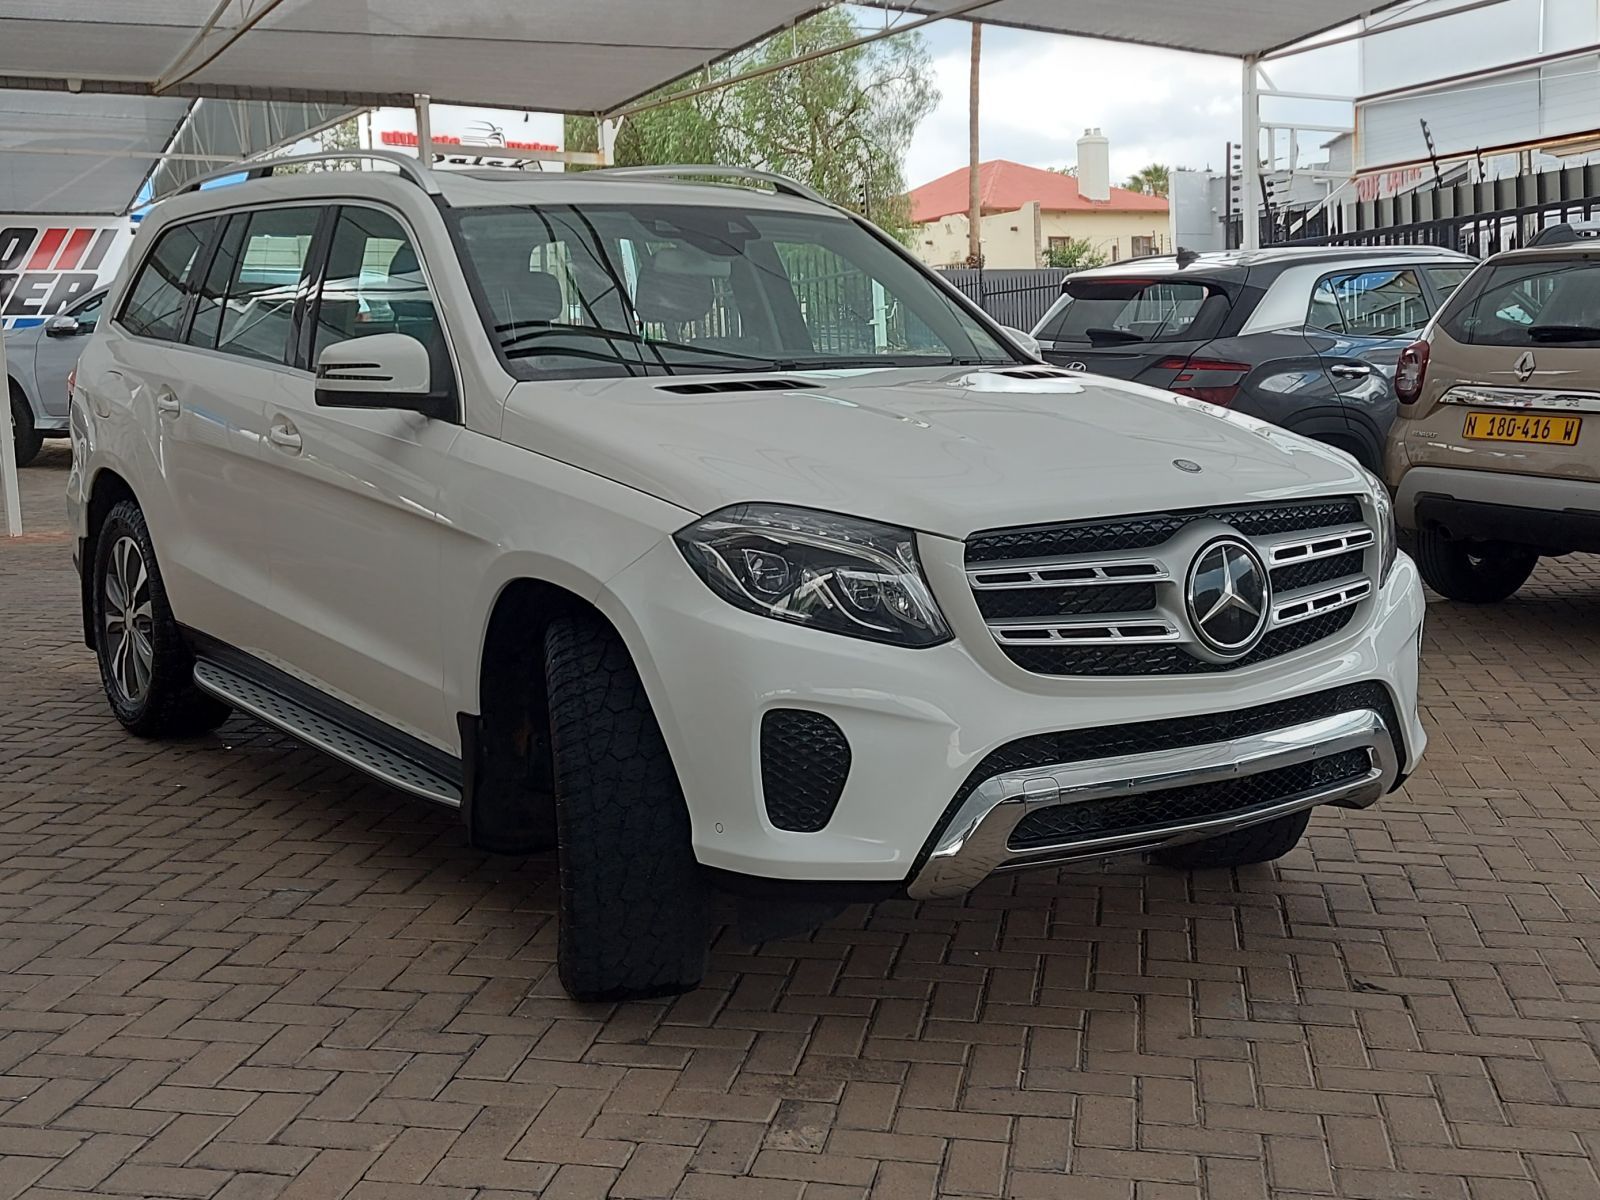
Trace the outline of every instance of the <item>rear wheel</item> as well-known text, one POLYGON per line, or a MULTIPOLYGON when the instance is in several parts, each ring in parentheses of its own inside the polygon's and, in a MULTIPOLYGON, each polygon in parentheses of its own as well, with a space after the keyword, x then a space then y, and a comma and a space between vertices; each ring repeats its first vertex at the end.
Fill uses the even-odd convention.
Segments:
POLYGON ((1507 599, 1525 583, 1537 564, 1539 555, 1525 547, 1467 542, 1451 539, 1436 529, 1419 530, 1415 536, 1415 556, 1422 578, 1433 589, 1451 600, 1469 603, 1493 603, 1507 599))
POLYGON ((1288 853, 1299 842, 1309 823, 1310 810, 1303 810, 1276 819, 1209 839, 1151 852, 1152 860, 1167 867, 1191 870, 1229 868, 1272 861, 1288 853))
POLYGON ((229 706, 197 688, 193 680, 194 661, 168 604, 154 550, 142 512, 134 502, 125 500, 112 507, 97 534, 92 570, 95 643, 104 689, 115 716, 129 731, 144 738, 191 735, 212 730, 229 716, 229 706))
POLYGON ((629 653, 615 632, 597 617, 577 616, 555 620, 545 635, 545 662, 550 708, 560 895, 558 967, 563 986, 576 1000, 609 1001, 673 994, 695 988, 703 976, 709 944, 708 885, 693 852, 689 815, 670 756, 629 653))
POLYGON ((36 430, 31 408, 15 383, 11 383, 9 391, 17 467, 29 466, 42 447, 43 437, 36 430))

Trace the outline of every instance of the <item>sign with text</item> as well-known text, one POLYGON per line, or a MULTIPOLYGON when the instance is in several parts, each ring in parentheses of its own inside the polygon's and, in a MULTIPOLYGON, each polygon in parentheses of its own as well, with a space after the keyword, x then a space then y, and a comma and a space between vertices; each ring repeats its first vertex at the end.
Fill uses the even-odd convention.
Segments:
MULTIPOLYGON (((435 168, 509 167, 529 170, 562 171, 563 164, 495 154, 496 149, 558 153, 564 146, 564 118, 559 114, 432 104, 429 113, 435 168)), ((361 129, 365 149, 415 150, 418 140, 415 111, 407 108, 377 108, 362 119, 361 129)))
POLYGON ((115 276, 134 234, 130 221, 119 218, 0 216, 0 319, 6 328, 21 328, 38 324, 115 276))

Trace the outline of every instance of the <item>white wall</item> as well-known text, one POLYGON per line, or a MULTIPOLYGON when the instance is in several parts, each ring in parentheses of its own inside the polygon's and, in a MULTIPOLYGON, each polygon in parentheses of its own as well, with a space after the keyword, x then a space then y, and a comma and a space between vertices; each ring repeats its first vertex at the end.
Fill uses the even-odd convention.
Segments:
MULTIPOLYGON (((1363 171, 1427 157, 1420 121, 1426 118, 1441 158, 1469 154, 1478 149, 1561 137, 1600 128, 1600 56, 1586 53, 1497 75, 1477 77, 1401 97, 1357 102, 1358 168, 1363 171)), ((1568 52, 1600 42, 1600 5, 1594 0, 1507 0, 1485 8, 1362 40, 1360 44, 1361 91, 1366 95, 1464 73, 1487 71, 1504 64, 1568 52)), ((1432 0, 1404 11, 1405 18, 1459 6, 1460 0, 1432 0)), ((1370 28, 1382 28, 1383 17, 1372 19, 1370 28)))

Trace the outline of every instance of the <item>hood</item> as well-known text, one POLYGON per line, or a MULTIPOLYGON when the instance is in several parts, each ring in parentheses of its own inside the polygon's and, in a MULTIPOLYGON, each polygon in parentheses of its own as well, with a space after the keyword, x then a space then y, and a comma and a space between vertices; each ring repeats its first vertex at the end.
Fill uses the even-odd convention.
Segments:
POLYGON ((983 528, 1367 489, 1364 473, 1344 454, 1248 417, 1139 385, 1023 367, 978 371, 953 367, 785 373, 789 388, 740 374, 519 383, 508 397, 504 439, 703 515, 738 502, 775 502, 835 511, 961 539, 983 528), (704 386, 768 389, 687 393, 664 389, 704 386))

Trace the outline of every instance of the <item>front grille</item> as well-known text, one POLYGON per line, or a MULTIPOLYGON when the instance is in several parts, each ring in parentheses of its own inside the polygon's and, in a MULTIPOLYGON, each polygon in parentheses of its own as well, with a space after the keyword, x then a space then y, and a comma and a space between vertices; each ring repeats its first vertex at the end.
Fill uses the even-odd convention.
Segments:
POLYGON ((1154 830, 1245 812, 1270 805, 1310 792, 1360 780, 1372 769, 1370 752, 1356 749, 1233 779, 1167 789, 1138 795, 1046 807, 1025 817, 1011 833, 1008 844, 1012 850, 1026 850, 1074 842, 1101 836, 1154 830))
POLYGON ((775 709, 764 714, 761 725, 761 755, 763 798, 769 819, 775 827, 787 831, 809 833, 821 831, 831 819, 846 784, 851 764, 851 750, 842 729, 826 715, 799 709, 775 709))
POLYGON ((977 606, 1001 650, 1017 665, 1034 673, 1062 676, 1192 675, 1240 669, 1301 649, 1343 631, 1374 587, 1366 572, 1369 554, 1376 564, 1375 538, 1356 496, 1341 496, 1283 503, 1205 508, 994 531, 974 535, 966 544, 966 567, 977 606), (1225 524, 1252 543, 1269 573, 1275 600, 1290 599, 1273 610, 1265 633, 1247 656, 1221 662, 1203 652, 1183 596, 1190 568, 1214 523, 1225 524))

